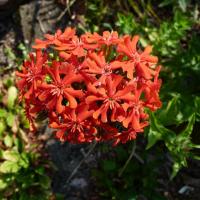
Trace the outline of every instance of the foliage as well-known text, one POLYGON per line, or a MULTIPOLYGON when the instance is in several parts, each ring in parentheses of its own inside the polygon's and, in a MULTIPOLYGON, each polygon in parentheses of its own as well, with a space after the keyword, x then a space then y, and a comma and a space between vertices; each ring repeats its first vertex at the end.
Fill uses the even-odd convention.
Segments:
POLYGON ((32 199, 30 200, 39 199, 49 199, 51 194, 50 189, 50 179, 47 175, 46 171, 48 164, 44 159, 41 159, 42 154, 40 152, 38 148, 40 144, 39 140, 37 143, 31 141, 26 132, 28 132, 29 124, 26 118, 23 110, 21 105, 17 101, 17 90, 13 82, 13 78, 3 77, 3 81, 1 89, 0 106, 1 104, 0 115, 0 182, 0 199, 5 200, 3 199, 23 200, 32 199))
POLYGON ((160 200, 164 200, 166 199, 156 192, 156 188, 160 186, 157 180, 158 172, 160 169, 161 163, 165 161, 161 151, 156 147, 157 157, 153 157, 149 160, 149 151, 144 151, 142 152, 140 160, 135 159, 135 157, 129 162, 122 175, 119 174, 123 166, 127 159, 127 154, 132 153, 130 152, 132 144, 130 143, 125 146, 120 145, 113 150, 111 155, 108 155, 107 151, 111 151, 106 145, 101 146, 100 150, 103 154, 104 158, 97 169, 93 170, 92 174, 96 178, 97 182, 97 187, 101 189, 99 194, 102 199, 127 200, 136 200, 144 197, 149 199, 160 200))

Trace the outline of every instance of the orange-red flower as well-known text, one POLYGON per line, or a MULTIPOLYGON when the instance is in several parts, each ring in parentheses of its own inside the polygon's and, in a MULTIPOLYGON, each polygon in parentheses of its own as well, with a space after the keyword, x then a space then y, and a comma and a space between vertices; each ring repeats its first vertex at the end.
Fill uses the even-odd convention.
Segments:
POLYGON ((88 91, 92 93, 86 97, 86 103, 90 105, 94 103, 94 102, 98 102, 99 106, 97 110, 93 113, 93 118, 98 119, 100 115, 101 117, 101 121, 105 123, 108 122, 108 116, 110 119, 112 121, 116 121, 116 120, 120 121, 124 120, 125 112, 121 104, 122 104, 123 101, 126 101, 132 98, 131 92, 133 88, 132 87, 134 86, 130 85, 119 85, 124 83, 122 83, 123 76, 113 75, 112 76, 108 76, 105 81, 105 83, 100 86, 88 85, 88 91), (109 117, 109 112, 110 110, 111 112, 111 116, 109 117))
POLYGON ((59 129, 56 133, 56 137, 58 138, 62 141, 70 141, 74 143, 90 142, 94 139, 95 135, 97 132, 96 128, 93 125, 93 121, 91 117, 93 112, 92 110, 88 111, 88 106, 85 104, 80 104, 76 109, 72 109, 68 107, 65 108, 65 113, 62 114, 61 117, 62 120, 59 120, 62 122, 59 122, 58 118, 50 123, 50 127, 57 129, 59 129))
POLYGON ((63 78, 61 78, 60 69, 60 63, 56 61, 55 60, 52 64, 51 69, 50 67, 46 67, 47 74, 51 75, 52 80, 49 84, 44 82, 39 86, 40 90, 38 95, 38 99, 42 102, 46 102, 46 105, 47 109, 52 110, 55 108, 58 113, 61 113, 64 109, 65 105, 62 105, 63 100, 66 99, 69 103, 69 107, 72 108, 76 108, 77 106, 77 102, 75 98, 80 98, 84 95, 82 91, 80 90, 76 90, 70 85, 74 82, 78 82, 82 79, 81 75, 72 74, 74 73, 73 72, 70 68, 70 66, 67 70, 67 73, 65 74, 63 78))
POLYGON ((116 44, 120 41, 118 37, 118 33, 115 31, 110 32, 108 31, 104 31, 102 36, 100 37, 98 42, 100 43, 98 44, 106 44, 108 46, 116 44))
POLYGON ((148 121, 145 120, 149 117, 148 116, 144 111, 144 102, 145 101, 141 100, 141 95, 143 91, 143 87, 139 89, 136 89, 135 87, 134 95, 129 103, 125 103, 123 104, 123 108, 124 108, 127 114, 125 119, 124 119, 122 123, 125 128, 131 127, 134 130, 140 132, 142 132, 144 127, 148 125, 148 121))
POLYGON ((57 30, 54 35, 44 34, 44 40, 37 39, 34 47, 37 55, 30 53, 30 60, 24 62, 21 72, 15 72, 19 79, 17 84, 21 94, 21 99, 25 100, 27 117, 33 128, 36 117, 38 113, 44 111, 48 114, 49 124, 51 128, 56 129, 55 133, 56 137, 62 141, 68 141, 73 143, 92 142, 93 140, 100 141, 108 141, 112 140, 114 145, 136 139, 138 133, 143 132, 145 127, 149 124, 149 118, 145 108, 149 108, 153 111, 157 110, 161 105, 159 97, 159 92, 162 81, 158 79, 160 68, 157 64, 158 58, 151 55, 152 47, 148 46, 143 50, 137 46, 139 38, 137 35, 132 38, 128 35, 120 37, 117 32, 104 31, 102 35, 95 33, 86 33, 80 36, 76 35, 75 29, 68 28, 63 31, 57 30), (55 55, 52 56, 52 48, 55 55))
POLYGON ((43 81, 42 80, 44 76, 43 67, 45 66, 47 59, 47 54, 42 52, 41 50, 37 50, 36 52, 36 56, 35 56, 31 53, 29 54, 30 60, 24 62, 22 68, 22 72, 16 72, 16 75, 21 78, 18 82, 17 80, 17 85, 20 91, 21 95, 25 97, 26 99, 30 99, 30 96, 33 95, 37 88, 37 82, 43 81))
POLYGON ((113 70, 120 68, 121 68, 122 65, 120 61, 115 60, 111 62, 106 62, 106 59, 103 53, 104 52, 99 52, 99 54, 97 54, 94 52, 88 54, 88 58, 85 60, 84 65, 85 70, 84 71, 91 75, 95 75, 93 76, 96 77, 99 75, 101 76, 98 78, 97 79, 96 84, 105 84, 105 81, 107 77, 108 76, 112 74, 113 74, 113 70))
POLYGON ((123 53, 127 56, 128 56, 130 60, 129 59, 128 66, 126 67, 132 66, 129 68, 133 71, 130 72, 125 66, 125 71, 128 71, 128 76, 131 80, 133 78, 133 74, 135 71, 138 77, 142 77, 146 79, 151 79, 154 74, 154 70, 152 69, 151 68, 152 65, 156 64, 158 60, 157 57, 149 55, 151 53, 152 49, 150 46, 147 46, 143 52, 138 52, 137 48, 137 44, 139 39, 139 36, 135 35, 137 36, 134 36, 132 40, 131 40, 130 36, 125 36, 123 42, 122 42, 118 45, 117 50, 118 52, 123 53))
POLYGON ((62 34, 62 32, 59 28, 56 32, 55 35, 46 34, 43 36, 47 39, 45 40, 36 39, 35 42, 37 44, 33 45, 33 48, 37 49, 41 49, 46 48, 50 45, 56 45, 58 46, 64 43, 65 44, 69 42, 71 38, 75 35, 75 29, 70 28, 66 28, 64 32, 62 34))

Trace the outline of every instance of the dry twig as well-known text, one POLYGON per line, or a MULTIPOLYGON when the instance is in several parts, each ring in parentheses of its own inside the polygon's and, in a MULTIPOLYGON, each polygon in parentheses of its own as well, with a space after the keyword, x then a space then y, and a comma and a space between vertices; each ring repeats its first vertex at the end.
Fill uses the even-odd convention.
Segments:
POLYGON ((63 11, 54 22, 59 22, 67 12, 68 12, 71 17, 71 14, 70 7, 74 4, 76 0, 71 0, 73 1, 67 0, 66 1, 66 7, 63 11))

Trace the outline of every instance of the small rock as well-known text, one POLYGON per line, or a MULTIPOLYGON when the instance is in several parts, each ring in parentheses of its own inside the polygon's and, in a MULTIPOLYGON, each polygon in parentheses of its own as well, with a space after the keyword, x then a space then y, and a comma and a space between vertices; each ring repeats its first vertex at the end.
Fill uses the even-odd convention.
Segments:
POLYGON ((186 185, 182 187, 178 192, 180 194, 188 194, 189 192, 194 190, 194 188, 186 185))
POLYGON ((87 187, 88 184, 84 178, 75 178, 71 181, 70 186, 71 186, 75 188, 78 188, 82 189, 86 187, 87 187))

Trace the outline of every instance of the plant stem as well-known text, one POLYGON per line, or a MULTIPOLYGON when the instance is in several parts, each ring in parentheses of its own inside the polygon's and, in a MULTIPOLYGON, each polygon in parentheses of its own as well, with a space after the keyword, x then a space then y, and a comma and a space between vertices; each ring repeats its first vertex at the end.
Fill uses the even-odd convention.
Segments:
POLYGON ((121 170, 119 171, 118 176, 121 177, 127 166, 134 155, 135 153, 136 147, 136 143, 134 140, 132 150, 130 155, 129 156, 129 157, 121 170))

